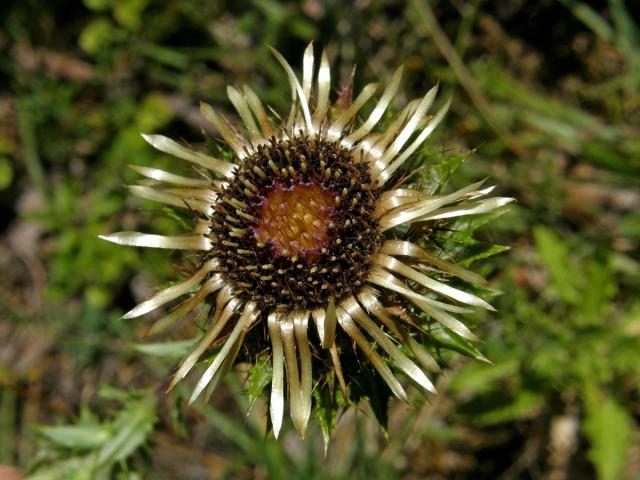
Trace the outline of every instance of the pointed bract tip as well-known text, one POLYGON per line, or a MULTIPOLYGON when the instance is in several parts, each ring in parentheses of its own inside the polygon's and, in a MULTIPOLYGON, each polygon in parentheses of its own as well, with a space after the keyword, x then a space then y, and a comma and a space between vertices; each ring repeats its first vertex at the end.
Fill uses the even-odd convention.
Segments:
POLYGON ((158 141, 161 136, 157 135, 151 134, 140 133, 140 136, 149 144, 155 148, 158 141))
POLYGON ((166 393, 170 393, 175 387, 180 380, 180 378, 179 378, 174 374, 165 392, 166 393))
POLYGON ((111 236, 113 235, 98 235, 98 239, 99 237, 102 241, 103 240, 113 243, 117 243, 117 241, 111 236))
POLYGON ((481 353, 479 353, 475 358, 480 361, 486 363, 490 365, 495 365, 495 363, 494 362, 490 360, 481 353))
POLYGON ((274 437, 277 441, 280 433, 280 428, 278 428, 276 429, 274 425, 273 430, 274 437))

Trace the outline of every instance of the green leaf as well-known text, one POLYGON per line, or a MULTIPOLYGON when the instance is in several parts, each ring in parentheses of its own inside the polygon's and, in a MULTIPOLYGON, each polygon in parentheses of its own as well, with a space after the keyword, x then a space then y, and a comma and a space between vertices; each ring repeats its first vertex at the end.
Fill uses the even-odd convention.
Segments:
POLYGON ((546 227, 539 226, 534 229, 534 235, 536 246, 541 262, 549 271, 551 275, 555 289, 562 299, 566 302, 574 305, 581 301, 578 282, 583 278, 576 273, 569 261, 569 247, 554 233, 546 227))
POLYGON ((338 415, 338 411, 341 407, 342 399, 342 395, 335 386, 335 378, 332 373, 327 380, 329 381, 320 388, 315 389, 313 393, 316 405, 315 414, 320 426, 322 432, 326 454, 330 438, 334 430, 338 415))
POLYGON ((485 225, 491 223, 503 215, 511 211, 513 204, 509 204, 487 213, 468 216, 464 216, 454 223, 452 229, 457 232, 451 236, 452 238, 458 241, 466 239, 472 239, 472 234, 485 225))
POLYGON ((598 260, 588 263, 585 273, 585 287, 581 290, 582 298, 579 308, 581 315, 580 323, 586 324, 599 325, 607 315, 607 311, 610 307, 610 302, 616 292, 617 288, 613 278, 610 262, 606 259, 598 260))
POLYGON ((248 373, 248 380, 247 391, 249 399, 249 410, 251 410, 267 385, 271 382, 272 372, 271 363, 267 357, 260 357, 251 364, 248 373))
POLYGON ((68 426, 43 426, 38 428, 39 432, 48 439, 59 446, 75 449, 91 449, 101 446, 111 436, 111 432, 108 427, 101 425, 70 425, 68 426))
POLYGON ((504 252, 510 250, 511 247, 502 245, 488 245, 482 242, 477 242, 475 246, 486 247, 461 261, 458 264, 459 266, 467 268, 477 261, 489 258, 496 255, 504 252))
POLYGON ((173 359, 178 359, 184 356, 193 346, 196 339, 190 339, 186 340, 170 342, 148 343, 134 343, 130 345, 134 350, 147 355, 173 359))
POLYGON ((570 9, 574 16, 581 21, 603 40, 607 42, 611 41, 614 35, 613 30, 609 24, 595 10, 585 3, 574 0, 560 0, 560 2, 570 9))
MULTIPOLYGON (((470 156, 470 151, 463 154, 444 157, 442 160, 435 165, 430 167, 426 170, 426 174, 422 175, 420 179, 421 186, 420 190, 430 194, 442 193, 448 181, 455 172, 464 162, 470 156)), ((433 152, 429 152, 418 156, 415 163, 418 165, 424 163, 433 156, 433 152)))
POLYGON ((618 403, 615 399, 592 387, 585 392, 585 409, 586 417, 584 421, 584 431, 591 445, 588 455, 595 467, 600 480, 614 480, 619 479, 626 462, 631 439, 631 419, 625 408, 618 403))
POLYGON ((29 480, 95 480, 95 459, 93 455, 80 457, 73 457, 58 461, 52 464, 39 469, 28 476, 29 480))
POLYGON ((432 341, 441 348, 456 351, 464 355, 486 363, 491 363, 471 342, 463 338, 448 328, 442 326, 438 326, 430 331, 432 341))
POLYGON ((545 404, 545 397, 541 393, 524 390, 517 393, 515 397, 504 403, 495 400, 488 405, 492 408, 482 412, 476 412, 473 418, 473 422, 479 425, 487 426, 519 420, 532 418, 539 414, 540 410, 545 404))
POLYGON ((155 405, 155 400, 151 395, 141 400, 134 401, 126 405, 126 409, 119 414, 112 426, 113 430, 117 433, 105 443, 98 453, 97 462, 101 465, 116 463, 124 460, 143 444, 147 436, 152 430, 156 420, 155 405))
POLYGON ((124 462, 142 445, 153 428, 156 418, 156 403, 154 395, 146 391, 124 391, 110 387, 102 387, 100 391, 101 397, 117 401, 123 405, 116 417, 99 423, 87 407, 82 408, 80 417, 75 425, 61 426, 43 426, 38 429, 40 436, 57 448, 50 448, 50 458, 46 458, 47 465, 39 465, 34 468, 29 478, 43 479, 96 480, 113 478, 113 468, 115 464, 124 462), (77 455, 78 450, 82 452, 82 456, 77 455))
POLYGON ((514 358, 508 358, 503 361, 491 366, 474 363, 470 363, 452 377, 450 387, 451 391, 458 394, 467 395, 474 395, 486 393, 495 388, 497 383, 517 375, 520 365, 518 359, 514 358))

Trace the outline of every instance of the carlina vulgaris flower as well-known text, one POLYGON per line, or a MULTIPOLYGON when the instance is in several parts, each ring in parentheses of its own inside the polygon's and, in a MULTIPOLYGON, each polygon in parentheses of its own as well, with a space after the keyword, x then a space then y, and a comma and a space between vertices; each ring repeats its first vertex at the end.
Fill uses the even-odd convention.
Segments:
POLYGON ((427 373, 440 371, 430 348, 421 342, 425 322, 437 322, 470 342, 478 339, 455 315, 468 312, 470 306, 493 310, 483 299, 450 285, 446 278, 456 277, 477 286, 485 283, 481 277, 445 260, 418 244, 425 239, 407 240, 407 230, 418 233, 425 224, 492 211, 514 200, 500 197, 485 198, 493 189, 478 182, 447 195, 432 195, 391 182, 443 119, 450 101, 430 116, 438 86, 408 104, 382 131, 375 131, 399 89, 403 69, 398 67, 363 122, 358 116, 380 87, 368 83, 354 99, 343 95, 332 105, 330 101, 331 72, 326 51, 322 53, 318 67, 311 43, 304 53, 302 82, 279 52, 272 52, 289 77, 292 98, 290 111, 285 120, 274 120, 251 87, 228 87, 228 96, 242 121, 242 130, 225 119, 208 104, 201 104, 202 115, 213 124, 232 153, 226 160, 195 151, 161 135, 142 135, 156 149, 192 163, 211 174, 191 179, 154 168, 132 167, 155 183, 128 187, 135 196, 195 212, 195 229, 186 236, 163 236, 134 232, 120 232, 100 237, 121 245, 197 251, 200 268, 188 279, 155 294, 123 316, 128 319, 138 317, 182 297, 188 297, 151 327, 151 333, 162 331, 215 295, 214 307, 200 340, 179 366, 171 382, 171 388, 191 371, 201 357, 215 346, 217 352, 203 363, 207 364, 190 397, 191 403, 206 390, 209 395, 238 359, 268 358, 271 364, 270 421, 276 438, 281 430, 287 399, 293 423, 300 436, 304 436, 315 399, 342 396, 342 406, 352 405, 361 396, 363 372, 370 372, 400 400, 408 397, 395 372, 401 372, 424 391, 436 393, 427 373))

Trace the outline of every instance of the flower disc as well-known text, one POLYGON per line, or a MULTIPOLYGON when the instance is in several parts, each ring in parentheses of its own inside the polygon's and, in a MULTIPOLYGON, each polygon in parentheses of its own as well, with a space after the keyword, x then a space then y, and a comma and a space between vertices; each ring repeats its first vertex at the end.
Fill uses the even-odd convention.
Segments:
POLYGON ((214 244, 211 255, 222 260, 221 270, 239 293, 265 307, 278 307, 283 310, 326 304, 329 298, 339 299, 361 286, 370 265, 369 257, 381 240, 377 224, 373 216, 377 194, 366 165, 354 162, 350 151, 336 143, 301 136, 286 140, 273 138, 245 160, 234 178, 221 193, 214 208, 210 238, 214 244))

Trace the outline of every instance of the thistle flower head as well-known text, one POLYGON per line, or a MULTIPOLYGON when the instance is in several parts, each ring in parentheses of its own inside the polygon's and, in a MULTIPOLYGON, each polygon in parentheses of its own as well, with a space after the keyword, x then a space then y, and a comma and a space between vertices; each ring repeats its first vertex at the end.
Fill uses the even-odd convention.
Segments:
POLYGON ((152 333, 165 329, 209 299, 213 306, 202 337, 176 370, 171 387, 187 375, 209 348, 217 347, 196 384, 191 401, 215 387, 238 359, 268 358, 271 364, 270 417, 276 437, 282 426, 286 399, 293 422, 300 435, 305 434, 314 402, 341 395, 345 406, 360 397, 362 371, 372 371, 400 400, 408 397, 396 373, 401 373, 425 392, 436 392, 427 372, 438 372, 437 363, 423 342, 425 322, 437 322, 469 341, 477 338, 457 317, 470 307, 493 308, 479 297, 450 285, 444 278, 457 277, 471 283, 482 283, 480 277, 440 258, 423 246, 424 238, 411 234, 430 222, 487 212, 512 201, 508 198, 483 198, 493 190, 477 183, 447 195, 430 195, 417 190, 392 186, 407 163, 444 117, 448 103, 431 115, 437 87, 407 105, 384 130, 377 128, 398 90, 403 68, 398 68, 384 88, 370 83, 354 98, 330 104, 330 69, 326 51, 317 65, 311 44, 304 53, 302 81, 277 51, 272 52, 288 74, 292 96, 291 110, 283 122, 268 116, 264 105, 250 87, 228 88, 228 96, 242 121, 241 127, 230 123, 209 105, 201 104, 201 110, 233 153, 233 162, 187 148, 161 135, 142 135, 155 148, 210 171, 210 177, 188 178, 153 168, 135 167, 140 174, 156 181, 156 186, 130 186, 133 195, 196 212, 195 228, 189 235, 172 237, 124 231, 101 238, 123 245, 199 251, 200 267, 185 281, 157 293, 126 314, 125 318, 137 317, 181 298, 181 303, 151 327, 152 333), (373 109, 361 119, 363 107, 373 101, 373 109))

